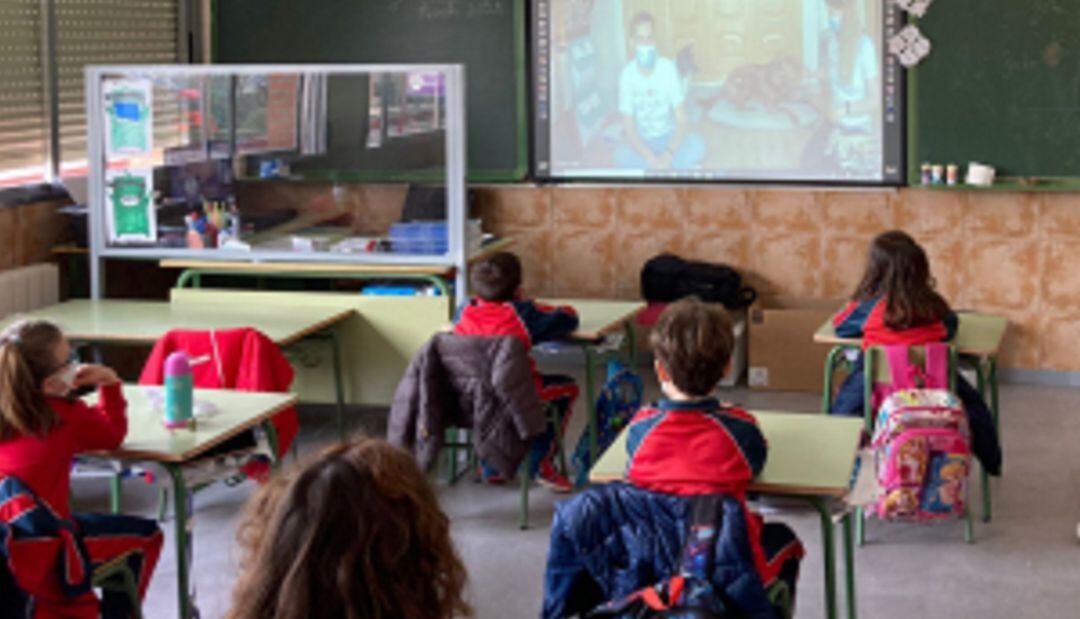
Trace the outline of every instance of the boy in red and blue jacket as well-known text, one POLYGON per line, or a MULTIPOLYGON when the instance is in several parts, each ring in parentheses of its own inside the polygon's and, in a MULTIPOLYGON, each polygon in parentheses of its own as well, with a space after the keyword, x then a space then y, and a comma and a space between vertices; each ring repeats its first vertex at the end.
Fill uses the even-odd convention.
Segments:
MULTIPOLYGON (((535 343, 564 339, 578 328, 578 317, 573 308, 548 306, 522 297, 521 289, 521 264, 517 256, 509 252, 499 252, 471 266, 470 284, 477 296, 461 308, 454 329, 454 334, 474 336, 512 336, 518 338, 529 352, 535 343)), ((541 399, 558 406, 562 423, 561 432, 565 432, 579 389, 569 376, 540 374, 530 356, 534 380, 541 399)), ((558 492, 568 492, 573 488, 564 471, 558 471, 554 463, 556 442, 553 433, 550 429, 535 441, 529 461, 540 482, 558 492)), ((482 476, 486 481, 497 483, 502 481, 496 472, 481 462, 482 476)))
POLYGON ((628 440, 629 458, 626 477, 631 484, 652 491, 683 496, 707 494, 724 494, 737 498, 744 505, 754 563, 765 587, 781 577, 794 593, 803 547, 789 527, 779 523, 763 524, 761 517, 745 507, 746 487, 765 466, 767 445, 754 417, 743 409, 721 403, 712 395, 728 367, 734 344, 732 323, 724 310, 693 299, 685 299, 669 306, 660 317, 651 337, 655 358, 654 368, 665 397, 657 405, 640 410, 630 422, 628 440))

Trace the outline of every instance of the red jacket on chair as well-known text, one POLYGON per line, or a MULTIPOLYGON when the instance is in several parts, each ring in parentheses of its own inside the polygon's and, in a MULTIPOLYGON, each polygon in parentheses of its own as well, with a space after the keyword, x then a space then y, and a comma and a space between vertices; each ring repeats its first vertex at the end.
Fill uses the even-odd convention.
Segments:
MULTIPOLYGON (((206 356, 209 361, 193 366, 193 383, 197 388, 212 389, 225 389, 253 392, 284 392, 290 389, 294 376, 294 370, 277 345, 262 333, 250 328, 204 331, 172 330, 156 343, 145 365, 138 383, 144 385, 160 385, 164 383, 164 362, 171 352, 182 351, 193 359, 206 356)), ((287 452, 298 431, 299 423, 296 408, 289 408, 274 416, 272 420, 277 432, 279 457, 287 452)))

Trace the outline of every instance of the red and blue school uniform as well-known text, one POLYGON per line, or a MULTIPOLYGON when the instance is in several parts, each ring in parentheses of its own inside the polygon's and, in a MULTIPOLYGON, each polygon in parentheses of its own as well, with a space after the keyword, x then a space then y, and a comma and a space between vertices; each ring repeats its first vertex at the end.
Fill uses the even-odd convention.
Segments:
MULTIPOLYGON (((579 325, 579 320, 574 308, 567 306, 552 306, 525 299, 497 302, 474 298, 461 308, 454 329, 454 334, 472 336, 514 336, 523 343, 528 353, 536 343, 563 340, 573 333, 579 325)), ((537 390, 542 400, 558 407, 562 422, 561 432, 565 432, 575 402, 579 394, 579 388, 571 377, 562 375, 545 375, 538 372, 534 360, 530 357, 530 362, 537 390)), ((554 434, 549 430, 534 442, 533 455, 530 459, 532 473, 544 462, 550 463, 555 449, 554 434)), ((494 473, 485 466, 485 475, 494 473)))
MULTIPOLYGON (((32 526, 45 526, 39 523, 70 523, 67 538, 59 537, 68 547, 81 549, 85 555, 85 570, 123 557, 134 573, 140 595, 144 595, 158 558, 163 540, 162 532, 155 522, 137 517, 72 514, 70 507, 70 474, 73 457, 79 453, 117 449, 127 433, 126 404, 119 384, 101 387, 99 404, 92 407, 76 399, 49 398, 48 403, 59 419, 59 424, 44 437, 29 435, 0 442, 0 478, 6 478, 6 492, 0 501, 0 520, 12 527, 23 518, 33 518, 32 526)), ((32 607, 34 619, 61 617, 99 617, 99 606, 96 598, 90 590, 74 596, 66 593, 59 569, 53 567, 64 557, 54 553, 20 552, 15 539, 9 539, 5 555, 7 572, 32 607), (36 578, 31 575, 46 573, 56 580, 36 578)), ((103 617, 128 616, 126 600, 121 596, 107 593, 101 604, 100 612, 103 617)), ((72 567, 80 562, 66 557, 72 567)))
POLYGON ((783 578, 794 593, 799 562, 804 554, 802 545, 789 527, 780 523, 763 523, 761 517, 746 506, 746 488, 765 466, 768 445, 753 416, 740 408, 721 405, 715 398, 691 401, 662 400, 657 405, 640 410, 629 424, 627 449, 629 454, 626 477, 631 484, 651 491, 682 496, 724 494, 738 498, 746 512, 749 540, 757 572, 766 588, 778 578, 783 578))
POLYGON ((876 297, 863 301, 851 301, 834 316, 832 320, 836 334, 845 338, 862 338, 864 349, 869 346, 915 346, 933 342, 950 341, 955 335, 958 325, 958 319, 955 313, 949 312, 938 320, 900 330, 891 329, 885 322, 887 303, 883 297, 876 297))
MULTIPOLYGON (((913 346, 952 340, 957 331, 959 322, 957 315, 951 311, 935 321, 899 330, 892 329, 885 322, 886 301, 882 296, 863 301, 851 301, 831 319, 837 335, 846 338, 861 338, 863 350, 870 346, 913 346)), ((964 405, 972 435, 972 451, 990 475, 1000 475, 1003 457, 996 429, 993 424, 992 415, 980 393, 962 376, 957 376, 957 395, 964 405)), ((864 413, 864 385, 863 358, 860 354, 853 364, 850 373, 837 392, 830 410, 832 414, 861 417, 864 413)))

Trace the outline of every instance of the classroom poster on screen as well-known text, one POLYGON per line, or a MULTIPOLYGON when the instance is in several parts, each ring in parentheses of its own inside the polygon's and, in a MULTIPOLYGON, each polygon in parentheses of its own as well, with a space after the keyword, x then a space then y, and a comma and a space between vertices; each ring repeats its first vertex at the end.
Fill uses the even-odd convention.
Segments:
POLYGON ((147 79, 110 79, 103 82, 105 142, 107 159, 111 160, 124 157, 140 157, 150 155, 153 149, 153 90, 151 81, 147 79))
POLYGON ((682 0, 534 0, 537 144, 536 156, 538 176, 599 179, 672 178, 693 180, 816 181, 867 183, 901 181, 902 139, 900 69, 883 48, 887 33, 900 23, 895 6, 880 0, 773 0, 697 2, 682 0))

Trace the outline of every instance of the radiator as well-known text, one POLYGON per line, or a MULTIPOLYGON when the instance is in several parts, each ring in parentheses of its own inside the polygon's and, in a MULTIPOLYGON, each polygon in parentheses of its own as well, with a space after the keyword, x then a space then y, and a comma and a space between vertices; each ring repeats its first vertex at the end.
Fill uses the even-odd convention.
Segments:
POLYGON ((0 319, 6 318, 12 315, 30 311, 54 304, 59 301, 59 274, 57 266, 53 264, 43 263, 0 272, 0 319))

